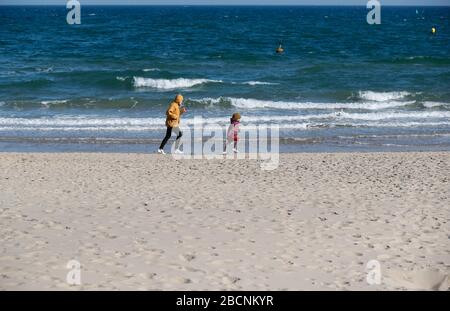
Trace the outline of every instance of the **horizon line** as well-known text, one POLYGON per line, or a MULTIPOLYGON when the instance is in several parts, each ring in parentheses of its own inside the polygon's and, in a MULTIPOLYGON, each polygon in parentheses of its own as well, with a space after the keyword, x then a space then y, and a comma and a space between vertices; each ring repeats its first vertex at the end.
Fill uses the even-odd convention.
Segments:
MULTIPOLYGON (((340 5, 332 4, 82 4, 82 6, 94 6, 103 7, 114 6, 157 7, 167 6, 180 7, 246 7, 290 7, 362 7, 366 8, 366 5, 352 4, 338 4, 340 5)), ((384 4, 383 7, 450 7, 450 4, 447 5, 443 4, 422 4, 418 5, 410 4, 384 4)), ((0 4, 0 6, 19 6, 60 7, 65 7, 67 4, 0 4)))

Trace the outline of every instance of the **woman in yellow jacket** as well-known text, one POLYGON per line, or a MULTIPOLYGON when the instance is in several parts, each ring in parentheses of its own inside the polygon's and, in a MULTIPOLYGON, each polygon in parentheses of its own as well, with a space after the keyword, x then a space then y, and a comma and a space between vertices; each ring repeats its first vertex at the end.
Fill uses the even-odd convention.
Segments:
POLYGON ((182 136, 182 132, 179 128, 180 119, 182 114, 186 112, 186 109, 181 107, 183 100, 183 95, 178 94, 170 105, 166 113, 166 123, 167 129, 166 134, 158 150, 158 153, 165 154, 163 149, 167 142, 170 138, 174 131, 177 135, 175 145, 175 149, 176 147, 175 153, 183 153, 179 149, 179 143, 182 136))

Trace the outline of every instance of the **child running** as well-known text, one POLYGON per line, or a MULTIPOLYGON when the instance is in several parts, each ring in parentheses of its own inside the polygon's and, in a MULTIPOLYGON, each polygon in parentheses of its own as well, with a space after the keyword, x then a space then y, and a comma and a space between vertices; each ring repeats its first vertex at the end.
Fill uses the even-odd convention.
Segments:
POLYGON ((232 142, 234 142, 234 145, 233 152, 238 154, 237 145, 239 138, 238 139, 239 128, 241 116, 240 113, 235 112, 232 116, 230 120, 230 126, 228 127, 226 140, 224 142, 224 149, 223 153, 226 154, 227 145, 231 143, 232 142))

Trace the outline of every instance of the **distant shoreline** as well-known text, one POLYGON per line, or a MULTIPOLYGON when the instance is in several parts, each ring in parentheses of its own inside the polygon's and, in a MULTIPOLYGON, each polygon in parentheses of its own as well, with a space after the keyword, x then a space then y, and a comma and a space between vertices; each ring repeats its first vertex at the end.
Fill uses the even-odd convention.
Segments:
MULTIPOLYGON (((118 153, 151 154, 156 153, 158 147, 161 139, 137 139, 133 142, 124 142, 119 140, 115 142, 105 142, 100 138, 86 138, 86 141, 90 139, 93 141, 84 143, 56 141, 61 138, 55 138, 54 141, 49 140, 39 143, 31 141, 25 142, 15 142, 13 138, 7 142, 0 140, 0 154, 6 154, 11 152, 38 153, 52 153, 56 154, 61 153, 96 153, 111 154, 118 153)), ((374 145, 370 146, 362 144, 344 145, 336 142, 322 143, 311 142, 312 138, 308 138, 298 141, 294 141, 290 138, 282 139, 279 145, 279 153, 328 153, 332 154, 337 153, 388 153, 441 152, 450 152, 450 145, 436 146, 431 145, 425 146, 410 146, 374 145)), ((171 140, 168 147, 169 151, 172 143, 171 140)), ((247 151, 241 150, 242 154, 247 151)))
MULTIPOLYGON (((153 5, 131 4, 121 5, 123 4, 109 4, 105 5, 101 4, 82 4, 83 7, 87 6, 90 7, 241 7, 239 8, 246 7, 329 7, 354 7, 367 9, 365 5, 319 5, 285 5, 281 4, 273 5, 244 5, 235 4, 227 5, 190 5, 168 4, 153 5)), ((431 7, 440 8, 438 7, 446 8, 450 7, 450 5, 434 5, 430 4, 414 5, 389 5, 383 4, 383 7, 400 8, 412 8, 431 7)), ((21 7, 25 6, 36 7, 65 7, 65 5, 55 4, 47 4, 49 5, 41 4, 0 4, 0 7, 5 6, 14 6, 21 7)))

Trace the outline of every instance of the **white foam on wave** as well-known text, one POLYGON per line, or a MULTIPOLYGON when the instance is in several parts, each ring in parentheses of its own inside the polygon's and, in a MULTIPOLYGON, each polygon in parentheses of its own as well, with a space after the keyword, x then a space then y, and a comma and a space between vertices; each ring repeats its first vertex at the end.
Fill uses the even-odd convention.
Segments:
MULTIPOLYGON (((0 127, 5 128, 21 130, 27 128, 41 129, 44 128, 60 129, 65 130, 71 129, 88 130, 97 130, 106 128, 119 130, 129 128, 139 129, 140 128, 165 128, 165 118, 117 118, 113 117, 109 118, 105 117, 101 118, 97 117, 55 117, 51 118, 0 118, 0 127)), ((264 123, 275 123, 284 124, 301 121, 311 121, 320 122, 321 120, 334 118, 334 114, 325 114, 321 115, 287 116, 251 116, 245 117, 243 126, 264 123)), ((229 116, 222 117, 208 118, 186 118, 182 119, 181 126, 208 125, 213 125, 224 126, 229 124, 229 116)))
MULTIPOLYGON (((135 132, 136 131, 141 132, 139 131, 159 130, 166 129, 162 126, 129 126, 106 126, 84 127, 50 127, 46 126, 42 127, 22 127, 15 130, 26 131, 62 131, 66 132, 77 131, 86 131, 90 132, 101 131, 131 131, 135 132)), ((11 130, 11 127, 0 127, 0 131, 4 131, 11 130)))
POLYGON ((231 82, 231 84, 235 84, 248 85, 252 86, 263 85, 279 85, 279 83, 266 82, 256 81, 247 81, 245 82, 231 82))
POLYGON ((176 89, 190 88, 194 86, 203 84, 208 83, 219 83, 223 82, 219 80, 201 79, 188 79, 184 78, 172 79, 155 79, 139 77, 134 77, 134 87, 148 87, 152 88, 169 90, 176 89))
POLYGON ((385 112, 383 113, 352 113, 342 112, 336 113, 337 117, 346 119, 361 120, 377 120, 400 119, 419 119, 423 120, 428 119, 449 119, 448 123, 450 126, 450 112, 444 111, 419 111, 417 112, 395 112, 389 113, 385 112))
POLYGON ((68 100, 50 100, 48 101, 41 101, 41 104, 45 106, 55 105, 59 104, 63 104, 68 102, 68 100))
MULTIPOLYGON (((400 125, 419 123, 424 124, 431 122, 438 123, 441 125, 450 125, 450 111, 435 111, 427 112, 423 111, 421 112, 385 113, 352 113, 340 112, 316 114, 287 116, 279 116, 275 115, 265 116, 243 116, 243 126, 248 125, 266 123, 278 124, 281 126, 288 126, 296 122, 301 122, 328 125, 335 123, 347 125, 359 125, 354 120, 364 121, 368 125, 381 126, 388 123, 378 121, 385 121, 400 125)), ((68 117, 34 118, 0 118, 0 127, 8 127, 9 129, 38 128, 48 127, 62 129, 73 128, 82 129, 99 129, 107 127, 116 129, 116 130, 128 128, 165 128, 165 118, 143 118, 93 117, 68 117)), ((221 125, 227 125, 229 121, 228 115, 223 117, 205 118, 182 118, 182 126, 191 126, 200 124, 221 125)))
POLYGON ((46 68, 36 68, 36 71, 41 72, 48 73, 53 72, 53 66, 46 68))
MULTIPOLYGON (((279 125, 279 129, 290 129, 294 130, 299 129, 328 128, 345 127, 380 127, 384 128, 423 127, 449 126, 449 122, 372 122, 367 122, 350 123, 342 122, 331 122, 323 123, 317 122, 295 123, 288 123, 279 125)), ((245 129, 246 125, 241 128, 245 129)))
POLYGON ((425 101, 424 103, 423 101, 423 106, 427 108, 444 107, 450 107, 450 103, 436 102, 429 101, 425 101))
POLYGON ((123 81, 124 81, 129 77, 117 76, 116 76, 116 80, 123 81))
POLYGON ((65 127, 75 126, 79 128, 81 127, 98 126, 113 126, 134 125, 132 126, 141 125, 156 125, 160 124, 164 125, 165 118, 107 118, 85 117, 55 117, 53 118, 0 118, 0 126, 33 126, 37 127, 42 126, 65 127))
MULTIPOLYGON (((325 122, 327 123, 315 122, 288 123, 278 124, 278 128, 281 130, 304 130, 318 128, 353 127, 391 127, 393 128, 404 127, 408 128, 413 127, 427 127, 448 126, 449 122, 373 122, 370 121, 366 122, 353 123, 339 122, 325 122)), ((66 132, 77 131, 75 132, 84 131, 90 132, 107 131, 111 132, 118 131, 143 132, 143 131, 158 130, 162 131, 166 129, 164 125, 123 125, 121 126, 83 126, 85 127, 71 126, 60 127, 54 126, 44 126, 38 127, 28 126, 17 128, 5 126, 0 126, 0 131, 62 131, 66 132)), ((202 130, 223 130, 227 125, 215 124, 205 124, 202 130)), ((258 124, 248 124, 241 127, 242 130, 256 129, 258 124)))
POLYGON ((443 126, 447 126, 450 124, 447 122, 362 122, 364 123, 360 123, 344 124, 346 125, 354 127, 390 127, 394 128, 399 127, 428 127, 443 126))
MULTIPOLYGON (((227 100, 234 106, 238 108, 247 109, 272 108, 275 109, 348 109, 357 109, 376 110, 385 109, 409 105, 414 103, 414 101, 403 102, 397 101, 393 101, 382 103, 365 102, 363 103, 328 103, 306 102, 296 102, 274 101, 269 101, 252 99, 238 98, 224 98, 221 100, 227 100)), ((212 101, 211 99, 205 99, 211 103, 216 103, 220 101, 220 99, 212 101)))
POLYGON ((384 92, 364 91, 360 91, 359 94, 359 98, 366 100, 379 102, 383 102, 395 100, 399 100, 404 98, 407 96, 411 95, 411 93, 404 91, 384 92))
POLYGON ((253 86, 258 85, 278 85, 278 83, 265 82, 257 81, 247 81, 249 82, 244 82, 241 84, 245 84, 253 86))
POLYGON ((141 71, 145 72, 149 72, 160 71, 160 69, 158 68, 146 68, 141 71))

